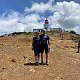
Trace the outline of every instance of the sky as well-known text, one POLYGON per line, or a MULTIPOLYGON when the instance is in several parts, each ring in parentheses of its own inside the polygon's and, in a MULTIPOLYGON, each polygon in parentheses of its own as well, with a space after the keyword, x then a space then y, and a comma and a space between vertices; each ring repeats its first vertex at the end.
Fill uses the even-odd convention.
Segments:
POLYGON ((44 19, 47 18, 48 18, 49 22, 49 26, 52 28, 61 28, 67 30, 73 30, 77 32, 79 35, 80 33, 80 0, 0 0, 0 35, 1 35, 14 32, 22 32, 24 31, 29 32, 33 30, 35 28, 43 28, 44 23, 44 19))

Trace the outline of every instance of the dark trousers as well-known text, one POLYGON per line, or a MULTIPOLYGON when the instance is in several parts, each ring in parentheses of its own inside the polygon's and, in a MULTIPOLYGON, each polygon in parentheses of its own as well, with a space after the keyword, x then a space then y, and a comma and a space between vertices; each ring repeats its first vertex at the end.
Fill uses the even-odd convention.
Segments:
POLYGON ((78 46, 78 52, 79 54, 79 50, 80 46, 78 46))

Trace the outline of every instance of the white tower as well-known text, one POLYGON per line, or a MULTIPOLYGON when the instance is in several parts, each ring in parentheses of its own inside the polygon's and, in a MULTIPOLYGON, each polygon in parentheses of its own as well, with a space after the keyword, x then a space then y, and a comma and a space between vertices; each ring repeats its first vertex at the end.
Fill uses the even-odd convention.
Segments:
POLYGON ((44 29, 49 30, 49 23, 47 18, 45 18, 44 27, 44 29))

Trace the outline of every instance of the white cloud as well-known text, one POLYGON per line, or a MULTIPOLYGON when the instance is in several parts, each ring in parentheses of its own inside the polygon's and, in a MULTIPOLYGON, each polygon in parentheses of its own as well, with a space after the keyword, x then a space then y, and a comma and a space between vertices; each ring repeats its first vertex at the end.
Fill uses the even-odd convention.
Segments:
POLYGON ((52 1, 53 0, 51 0, 47 3, 40 2, 42 3, 38 4, 40 3, 33 3, 32 7, 30 8, 26 7, 25 10, 27 13, 33 12, 38 13, 43 13, 48 10, 52 10, 52 3, 51 5, 52 1))
POLYGON ((76 3, 72 1, 71 2, 67 2, 63 1, 65 2, 57 2, 56 6, 55 4, 53 10, 54 11, 55 11, 53 15, 54 16, 51 16, 49 17, 51 21, 52 26, 54 24, 56 23, 58 24, 63 28, 68 29, 70 29, 80 25, 80 4, 76 3), (55 22, 55 23, 54 23, 54 22, 55 22))
POLYGON ((42 22, 38 22, 39 19, 40 21, 41 17, 37 14, 29 14, 31 15, 24 16, 24 18, 20 20, 21 22, 27 26, 26 29, 26 31, 31 31, 35 28, 42 28, 43 26, 42 22))
POLYGON ((0 32, 5 33, 9 33, 19 31, 23 31, 23 27, 24 29, 25 25, 21 23, 19 23, 19 18, 20 18, 18 13, 17 12, 13 12, 7 15, 9 16, 5 17, 4 18, 5 14, 0 20, 0 32), (22 25, 22 29, 21 27, 22 25))
POLYGON ((0 34, 6 33, 19 32, 23 32, 24 30, 28 32, 33 30, 35 28, 42 28, 43 26, 42 22, 38 22, 39 19, 40 21, 41 17, 40 16, 36 14, 32 14, 24 16, 24 13, 23 15, 16 12, 13 12, 7 15, 9 16, 5 17, 4 18, 5 14, 4 16, 0 18, 0 31, 1 33, 0 34))

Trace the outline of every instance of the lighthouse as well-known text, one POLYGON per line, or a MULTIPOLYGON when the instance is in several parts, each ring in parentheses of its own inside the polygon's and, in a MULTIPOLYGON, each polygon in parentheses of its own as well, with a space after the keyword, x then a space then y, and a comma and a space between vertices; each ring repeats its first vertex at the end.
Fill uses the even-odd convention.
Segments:
POLYGON ((45 28, 48 32, 49 28, 49 22, 47 18, 45 18, 44 26, 44 30, 45 28))

